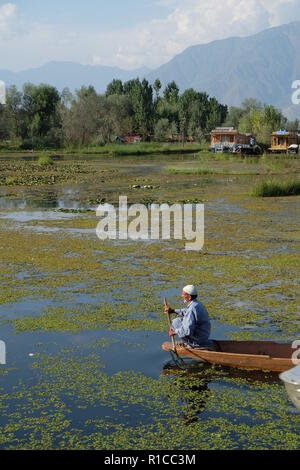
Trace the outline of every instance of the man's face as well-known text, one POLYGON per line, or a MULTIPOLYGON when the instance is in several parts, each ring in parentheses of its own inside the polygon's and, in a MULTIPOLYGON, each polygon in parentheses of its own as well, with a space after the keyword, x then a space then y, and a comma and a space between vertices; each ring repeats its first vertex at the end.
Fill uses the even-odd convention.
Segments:
POLYGON ((188 302, 188 304, 191 300, 191 296, 185 292, 183 291, 182 290, 182 295, 183 301, 188 302))

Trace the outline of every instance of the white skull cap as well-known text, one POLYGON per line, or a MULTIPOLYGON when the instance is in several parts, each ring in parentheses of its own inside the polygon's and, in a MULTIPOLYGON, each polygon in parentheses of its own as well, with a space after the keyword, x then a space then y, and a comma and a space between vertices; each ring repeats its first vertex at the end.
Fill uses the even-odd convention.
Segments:
POLYGON ((192 296, 197 296, 198 294, 197 288, 193 285, 189 285, 185 287, 184 286, 183 291, 186 293, 192 296))

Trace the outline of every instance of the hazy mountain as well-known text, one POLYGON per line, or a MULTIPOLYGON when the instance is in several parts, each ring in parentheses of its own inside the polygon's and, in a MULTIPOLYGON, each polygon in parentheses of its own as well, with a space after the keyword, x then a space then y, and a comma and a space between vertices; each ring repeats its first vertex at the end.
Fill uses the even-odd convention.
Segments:
POLYGON ((166 64, 153 71, 145 68, 129 71, 114 67, 81 65, 69 62, 51 62, 41 67, 16 73, 5 70, 0 71, 0 80, 4 80, 8 85, 16 84, 20 89, 25 82, 40 83, 48 83, 55 86, 60 90, 67 86, 73 91, 83 85, 94 85, 97 91, 104 92, 109 82, 114 78, 118 78, 124 81, 137 77, 141 78, 146 77, 152 84, 156 78, 160 78, 164 86, 174 79, 179 86, 181 91, 191 87, 199 91, 205 91, 214 96, 223 103, 230 105, 240 105, 245 98, 252 97, 282 108, 289 117, 300 116, 300 106, 292 106, 291 100, 292 92, 291 85, 294 80, 300 80, 300 21, 266 30, 256 35, 244 38, 235 37, 206 44, 189 47, 166 64))
POLYGON ((300 22, 295 22, 290 24, 266 30, 256 35, 244 38, 235 37, 206 44, 190 47, 166 64, 148 74, 147 78, 152 82, 159 77, 164 85, 175 79, 181 90, 191 87, 199 91, 203 90, 225 103, 231 105, 238 105, 247 97, 257 98, 263 102, 273 104, 300 116, 300 106, 292 106, 291 98, 292 92, 291 85, 294 80, 300 80, 300 22))
POLYGON ((80 88, 83 85, 93 85, 98 92, 104 92, 108 84, 115 78, 125 81, 138 77, 142 78, 151 70, 146 67, 134 70, 123 70, 117 67, 99 66, 83 65, 70 62, 51 62, 41 67, 18 72, 11 72, 7 70, 0 70, 0 80, 3 80, 8 86, 13 84, 21 89, 24 83, 29 82, 37 85, 41 83, 46 83, 55 86, 60 92, 63 88, 68 87, 73 91, 80 88))

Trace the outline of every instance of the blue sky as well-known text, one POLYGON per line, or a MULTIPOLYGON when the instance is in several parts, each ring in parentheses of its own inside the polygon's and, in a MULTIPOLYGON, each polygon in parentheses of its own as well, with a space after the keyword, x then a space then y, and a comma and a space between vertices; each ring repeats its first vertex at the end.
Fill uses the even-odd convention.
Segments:
POLYGON ((71 61, 85 64, 118 66, 127 69, 132 69, 144 66, 154 68, 168 61, 191 45, 203 43, 232 36, 244 36, 253 34, 267 28, 300 19, 300 0, 221 0, 153 0, 54 0, 47 2, 43 0, 0 0, 0 69, 20 70, 40 66, 50 61, 71 61))
MULTIPOLYGON (((98 29, 99 27, 108 30, 117 30, 121 28, 133 26, 138 23, 153 18, 164 18, 171 8, 158 2, 149 0, 86 0, 82 3, 75 0, 52 0, 50 3, 42 0, 15 0, 13 3, 15 4, 29 23, 34 19, 35 21, 55 23, 62 23, 66 25, 78 28, 79 27, 98 29)), ((6 1, 0 1, 0 5, 6 3, 6 1)))

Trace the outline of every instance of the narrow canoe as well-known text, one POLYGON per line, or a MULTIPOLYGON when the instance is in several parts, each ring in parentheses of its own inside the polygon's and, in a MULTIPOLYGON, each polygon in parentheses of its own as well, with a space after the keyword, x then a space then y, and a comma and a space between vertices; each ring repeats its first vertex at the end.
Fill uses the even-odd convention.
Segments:
MULTIPOLYGON (((211 351, 207 350, 187 347, 177 344, 176 350, 179 357, 186 357, 200 361, 218 365, 236 368, 258 370, 264 370, 274 372, 284 372, 294 367, 292 360, 292 355, 294 351, 291 344, 283 344, 266 341, 218 341, 214 340, 215 351, 211 351)), ((171 341, 163 344, 163 350, 170 351, 173 349, 171 341)))

